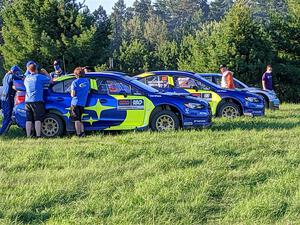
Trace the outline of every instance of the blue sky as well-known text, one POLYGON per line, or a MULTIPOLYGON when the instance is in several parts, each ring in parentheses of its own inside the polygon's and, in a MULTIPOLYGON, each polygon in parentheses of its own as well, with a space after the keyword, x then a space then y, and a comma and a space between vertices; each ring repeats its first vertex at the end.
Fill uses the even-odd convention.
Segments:
MULTIPOLYGON (((85 2, 88 6, 90 9, 92 11, 98 8, 100 4, 101 5, 102 5, 107 12, 109 14, 110 14, 113 6, 117 0, 86 0, 85 2)), ((125 0, 126 6, 132 6, 134 0, 125 0)))

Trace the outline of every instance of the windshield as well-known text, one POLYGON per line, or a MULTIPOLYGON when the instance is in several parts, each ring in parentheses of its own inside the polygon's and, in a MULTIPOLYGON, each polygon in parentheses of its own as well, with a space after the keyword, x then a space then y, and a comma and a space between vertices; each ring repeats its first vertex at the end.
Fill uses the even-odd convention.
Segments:
POLYGON ((135 78, 132 78, 130 81, 134 84, 138 86, 147 91, 151 92, 158 93, 159 91, 139 81, 135 78))
POLYGON ((196 77, 202 80, 212 87, 215 88, 219 89, 221 87, 212 82, 206 79, 199 74, 195 74, 196 77))

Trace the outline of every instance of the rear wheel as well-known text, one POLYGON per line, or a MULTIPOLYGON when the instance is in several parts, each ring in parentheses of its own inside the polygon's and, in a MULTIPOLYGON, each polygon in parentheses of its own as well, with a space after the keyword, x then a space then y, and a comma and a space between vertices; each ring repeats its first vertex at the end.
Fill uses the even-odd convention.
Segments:
POLYGON ((62 120, 58 115, 51 113, 50 113, 46 115, 44 121, 43 119, 42 128, 42 135, 45 137, 58 137, 63 135, 64 131, 64 124, 62 120))
POLYGON ((241 111, 238 105, 232 102, 226 102, 222 104, 219 109, 218 114, 220 117, 229 118, 235 118, 241 116, 241 111))
POLYGON ((173 112, 169 110, 161 110, 163 111, 158 111, 152 118, 150 122, 150 126, 153 131, 165 131, 178 130, 180 126, 180 122, 176 114, 173 112))

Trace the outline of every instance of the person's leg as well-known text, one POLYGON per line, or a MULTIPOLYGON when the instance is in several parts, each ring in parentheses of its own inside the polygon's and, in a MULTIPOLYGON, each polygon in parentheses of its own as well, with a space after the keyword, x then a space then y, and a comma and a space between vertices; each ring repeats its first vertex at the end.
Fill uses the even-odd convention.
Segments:
POLYGON ((41 121, 35 121, 35 127, 36 135, 38 138, 41 137, 41 121))
POLYGON ((81 124, 81 122, 79 121, 75 121, 75 128, 77 136, 80 136, 82 127, 81 124))
POLYGON ((26 133, 28 138, 31 137, 32 131, 32 122, 30 121, 26 121, 26 133))
POLYGON ((84 125, 81 121, 81 133, 82 133, 86 132, 84 130, 84 125))
POLYGON ((26 131, 27 137, 31 137, 32 135, 33 122, 32 122, 34 118, 33 117, 33 113, 32 108, 30 104, 26 104, 25 106, 26 114, 26 131))
POLYGON ((0 130, 0 135, 5 134, 9 129, 12 123, 12 118, 11 120, 12 114, 12 109, 11 105, 9 101, 1 101, 2 111, 3 117, 2 122, 2 126, 0 130))

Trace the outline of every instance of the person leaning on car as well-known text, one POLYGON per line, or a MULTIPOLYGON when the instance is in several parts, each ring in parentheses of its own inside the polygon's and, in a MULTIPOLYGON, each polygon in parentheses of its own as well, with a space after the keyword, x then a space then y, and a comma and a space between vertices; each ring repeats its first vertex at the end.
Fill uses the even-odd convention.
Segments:
POLYGON ((48 84, 52 81, 51 76, 42 69, 43 74, 38 73, 37 68, 38 67, 35 63, 28 65, 28 70, 30 74, 26 76, 24 83, 26 90, 26 95, 25 99, 26 107, 25 105, 26 113, 26 129, 27 137, 31 137, 32 135, 31 133, 33 124, 34 122, 34 126, 37 138, 41 137, 41 124, 43 120, 46 113, 44 104, 43 95, 44 85, 48 84))
POLYGON ((5 134, 9 129, 12 123, 12 113, 14 105, 14 99, 16 91, 13 88, 13 81, 17 79, 21 79, 20 76, 21 72, 22 72, 20 68, 16 65, 10 69, 10 71, 4 76, 3 81, 3 89, 1 97, 1 103, 2 111, 3 115, 2 126, 0 130, 0 135, 5 134))
POLYGON ((272 67, 271 65, 267 65, 267 67, 266 72, 263 74, 262 78, 262 82, 263 90, 268 90, 273 91, 273 87, 272 72, 272 67))
POLYGON ((229 71, 226 65, 221 65, 220 68, 219 68, 222 74, 222 78, 221 85, 222 88, 231 89, 235 89, 235 87, 233 77, 233 72, 229 71))
POLYGON ((82 117, 87 100, 90 88, 89 80, 83 76, 85 76, 84 68, 79 67, 74 70, 74 74, 76 78, 72 83, 71 86, 71 95, 72 99, 71 104, 71 117, 73 122, 75 122, 75 127, 76 133, 78 137, 84 137, 85 135, 84 130, 84 126, 82 122, 82 117))

